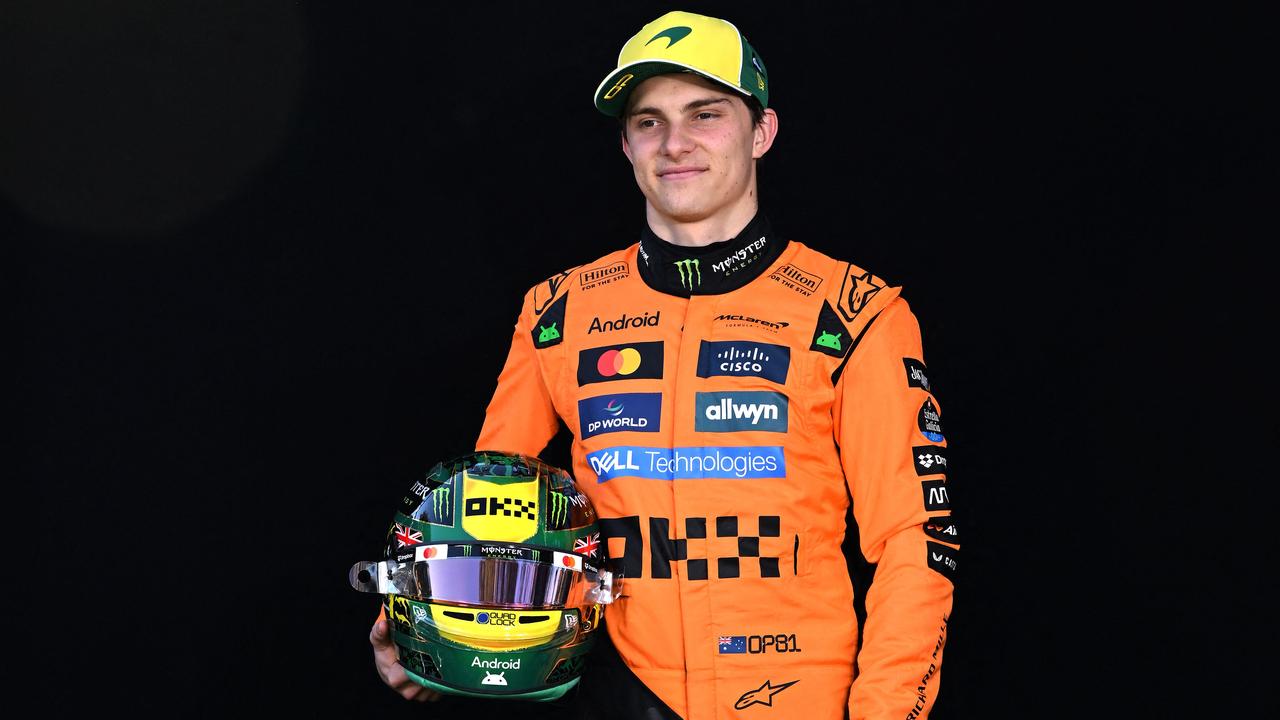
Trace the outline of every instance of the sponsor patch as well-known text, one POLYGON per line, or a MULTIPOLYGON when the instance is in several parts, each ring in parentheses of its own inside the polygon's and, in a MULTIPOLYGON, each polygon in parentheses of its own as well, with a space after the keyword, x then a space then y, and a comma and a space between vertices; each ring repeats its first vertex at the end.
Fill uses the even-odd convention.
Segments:
POLYGON ((433 489, 431 485, 416 480, 410 490, 410 494, 402 503, 401 512, 417 520, 431 524, 449 526, 453 526, 453 494, 452 477, 442 483, 437 483, 433 489))
POLYGON ((740 636, 719 636, 719 654, 757 654, 802 652, 798 645, 795 634, 779 633, 775 634, 740 636))
POLYGON ((612 345, 580 350, 577 377, 579 386, 593 383, 629 379, 661 379, 663 372, 663 343, 658 341, 612 345))
POLYGON ((912 358, 903 358, 904 367, 905 367, 908 386, 913 387, 921 388, 927 391, 933 392, 927 376, 925 365, 921 362, 912 358))
POLYGON ((946 448, 930 445, 924 446, 914 446, 912 450, 915 469, 918 476, 938 474, 943 474, 947 472, 946 448))
POLYGON ((585 291, 606 285, 629 276, 629 266, 624 260, 609 264, 584 270, 579 274, 580 286, 585 291))
POLYGON ((923 526, 923 530, 929 537, 949 543, 958 545, 960 541, 958 532, 958 528, 950 516, 942 516, 940 517, 930 518, 923 526))
POLYGON ((783 328, 788 327, 790 323, 783 321, 772 321, 740 314, 722 314, 714 317, 713 322, 724 323, 725 328, 749 328, 762 329, 774 334, 783 328))
POLYGON ((938 409, 934 404, 932 398, 926 398, 918 414, 918 426, 923 436, 933 442, 941 442, 945 439, 938 409))
POLYGON ((772 685, 770 680, 766 680, 763 685, 758 688, 746 692, 735 702, 735 709, 742 710, 757 704, 772 707, 774 696, 800 681, 797 680, 781 683, 777 685, 772 685))
POLYGON ((790 348, 782 345, 744 341, 704 341, 700 345, 697 372, 697 377, 732 376, 760 377, 780 384, 785 384, 790 358, 790 348))
POLYGON ((535 315, 541 315, 554 298, 564 281, 575 268, 571 268, 551 277, 535 286, 533 292, 533 308, 535 315))
POLYGON ((842 358, 848 353, 852 341, 846 328, 828 302, 824 301, 819 316, 812 343, 809 349, 824 353, 837 358, 842 358))
POLYGON ((521 542, 532 536, 537 530, 538 509, 537 505, 538 483, 533 477, 526 481, 500 484, 471 478, 464 470, 463 508, 462 529, 474 536, 483 537, 491 541, 521 542))
POLYGON ((601 483, 620 477, 635 477, 659 480, 692 479, 749 479, 782 478, 786 475, 784 452, 782 446, 704 447, 656 448, 652 447, 621 446, 588 453, 587 461, 601 483))
POLYGON ((878 278, 873 277, 870 272, 865 272, 860 275, 856 274, 856 268, 850 265, 842 284, 838 308, 846 322, 851 322, 883 287, 878 278))
POLYGON ((620 431, 655 432, 659 431, 662 393, 616 393, 608 395, 588 398, 577 401, 580 426, 580 438, 585 439, 601 434, 620 431))
POLYGON ((563 339, 565 312, 567 301, 567 295, 563 295, 533 321, 534 326, 531 332, 535 349, 542 349, 559 344, 563 339))
POLYGON ((698 392, 695 396, 695 432, 734 432, 754 430, 773 432, 788 432, 788 398, 780 393, 768 391, 751 391, 747 392, 698 392))
POLYGON ((941 574, 954 584, 954 579, 957 568, 957 550, 944 544, 927 541, 927 558, 928 566, 941 574))
POLYGON ((930 512, 951 510, 948 492, 945 480, 927 480, 921 482, 924 504, 926 511, 930 512))
POLYGON ((812 296, 822 282, 822 278, 806 271, 794 265, 788 264, 779 268, 767 277, 772 280, 807 297, 812 296))
POLYGON ((594 317, 588 329, 587 334, 610 332, 627 328, 656 327, 660 324, 660 310, 651 313, 646 311, 641 315, 630 315, 624 312, 618 317, 602 319, 601 317, 594 317))

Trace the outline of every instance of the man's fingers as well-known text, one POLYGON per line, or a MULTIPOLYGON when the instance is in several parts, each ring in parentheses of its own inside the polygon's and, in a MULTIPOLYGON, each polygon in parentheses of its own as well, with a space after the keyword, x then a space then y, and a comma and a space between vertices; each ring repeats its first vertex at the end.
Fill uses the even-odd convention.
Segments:
POLYGON ((398 653, 395 645, 390 636, 388 621, 380 618, 373 625, 369 637, 373 650, 376 668, 384 683, 406 700, 415 700, 419 702, 430 702, 438 700, 442 697, 440 693, 417 683, 410 679, 398 660, 398 653))

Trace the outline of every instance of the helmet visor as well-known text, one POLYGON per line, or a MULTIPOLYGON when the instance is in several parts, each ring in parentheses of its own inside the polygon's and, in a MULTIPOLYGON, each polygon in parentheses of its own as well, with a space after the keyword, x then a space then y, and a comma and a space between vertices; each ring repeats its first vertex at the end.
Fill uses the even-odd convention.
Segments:
POLYGON ((464 605, 518 609, 553 609, 579 606, 599 571, 581 555, 527 547, 487 544, 483 545, 425 545, 415 547, 413 561, 401 562, 391 559, 376 563, 358 562, 349 571, 349 580, 353 588, 366 592, 403 595, 417 599, 464 605))

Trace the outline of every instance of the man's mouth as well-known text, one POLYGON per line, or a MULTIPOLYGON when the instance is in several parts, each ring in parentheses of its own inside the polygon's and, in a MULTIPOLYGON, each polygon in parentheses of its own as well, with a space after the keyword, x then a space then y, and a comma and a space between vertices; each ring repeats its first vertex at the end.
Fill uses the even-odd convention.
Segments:
POLYGON ((674 166, 662 170, 657 173, 660 178, 664 180, 678 180, 693 177, 706 170, 705 168, 696 166, 674 166))

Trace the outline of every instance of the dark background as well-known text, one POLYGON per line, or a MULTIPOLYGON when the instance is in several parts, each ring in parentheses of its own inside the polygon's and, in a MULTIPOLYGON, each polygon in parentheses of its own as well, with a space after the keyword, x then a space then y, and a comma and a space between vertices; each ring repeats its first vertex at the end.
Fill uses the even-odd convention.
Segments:
MULTIPOLYGON (((9 480, 11 679, 53 716, 100 709, 216 716, 265 704, 297 714, 471 714, 476 703, 406 706, 376 679, 366 639, 377 601, 346 586, 349 564, 376 556, 395 501, 430 463, 469 450, 504 356, 522 292, 537 280, 635 241, 644 211, 611 121, 593 110, 591 96, 625 39, 667 6, 469 3, 445 9, 425 3, 127 3, 9 2, 0 23, 0 225, 11 330, 14 475, 9 480)), ((1274 198, 1274 126, 1259 115, 1273 87, 1250 78, 1276 31, 1241 13, 1164 5, 922 2, 743 4, 690 2, 675 7, 731 18, 767 60, 782 131, 761 167, 762 202, 778 231, 900 284, 922 324, 926 355, 946 420, 964 551, 936 718, 1274 713, 1266 655, 1276 644, 1271 551, 1275 441, 1266 343, 1275 321, 1255 314, 1271 297, 1257 206, 1274 198)), ((568 464, 560 442, 546 458, 568 464)))

